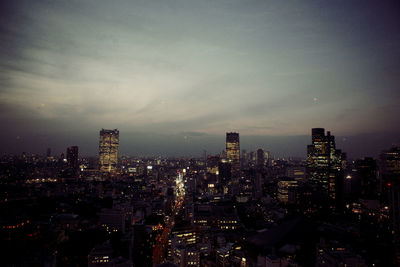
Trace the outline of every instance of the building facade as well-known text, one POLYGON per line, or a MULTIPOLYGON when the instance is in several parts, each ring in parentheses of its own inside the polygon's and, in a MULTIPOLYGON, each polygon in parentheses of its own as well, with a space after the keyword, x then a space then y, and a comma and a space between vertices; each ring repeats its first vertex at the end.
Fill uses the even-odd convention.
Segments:
POLYGON ((257 156, 256 167, 259 169, 263 169, 265 166, 265 154, 263 149, 261 148, 260 147, 257 151, 257 156))
POLYGON ((380 191, 384 202, 388 202, 390 209, 390 218, 392 223, 393 235, 393 239, 395 247, 396 255, 396 262, 399 267, 400 265, 400 147, 393 147, 388 150, 382 151, 379 158, 379 167, 380 191))
POLYGON ((117 167, 118 161, 119 137, 119 132, 117 129, 111 130, 107 130, 103 129, 100 131, 99 148, 99 167, 100 171, 104 172, 111 173, 115 172, 117 167))
POLYGON ((240 175, 240 150, 239 133, 233 132, 229 132, 231 133, 226 133, 226 156, 231 165, 231 173, 232 177, 239 177, 240 175))
POLYGON ((68 167, 76 171, 79 167, 78 154, 79 149, 78 146, 71 146, 67 148, 67 159, 68 167))
POLYGON ((341 187, 341 185, 346 156, 340 150, 336 149, 335 140, 334 136, 331 135, 329 130, 325 136, 325 130, 322 128, 312 128, 312 144, 307 146, 307 176, 310 184, 318 191, 328 196, 332 199, 336 199, 338 191, 341 187))

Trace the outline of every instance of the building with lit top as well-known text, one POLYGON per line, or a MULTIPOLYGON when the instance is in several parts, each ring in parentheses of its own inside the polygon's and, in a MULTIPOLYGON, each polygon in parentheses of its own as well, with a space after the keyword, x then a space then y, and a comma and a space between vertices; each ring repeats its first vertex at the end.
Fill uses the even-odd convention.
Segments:
POLYGON ((231 165, 231 171, 232 177, 239 177, 240 175, 240 150, 239 133, 233 132, 229 132, 231 133, 226 133, 226 156, 231 165))
POLYGON ((103 129, 100 131, 99 148, 99 169, 103 172, 112 173, 116 171, 118 160, 119 138, 119 132, 117 129, 111 130, 107 130, 103 129))

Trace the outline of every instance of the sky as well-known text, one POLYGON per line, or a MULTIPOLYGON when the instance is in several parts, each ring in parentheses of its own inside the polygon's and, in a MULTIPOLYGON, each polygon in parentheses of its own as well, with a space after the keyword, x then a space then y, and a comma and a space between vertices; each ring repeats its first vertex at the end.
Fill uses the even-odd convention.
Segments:
POLYGON ((57 154, 70 145, 78 145, 82 154, 97 154, 99 130, 119 128, 121 137, 120 149, 122 153, 133 155, 200 155, 204 149, 215 154, 225 148, 225 132, 236 131, 241 134, 242 148, 250 150, 262 147, 278 155, 306 156, 306 144, 310 142, 311 127, 323 127, 332 132, 344 150, 354 156, 371 155, 400 141, 400 5, 398 1, 343 0, 280 1, 276 0, 175 0, 155 1, 57 0, 35 1, 5 0, 0 3, 0 141, 0 153, 20 153, 24 151, 44 153, 49 146, 57 154))

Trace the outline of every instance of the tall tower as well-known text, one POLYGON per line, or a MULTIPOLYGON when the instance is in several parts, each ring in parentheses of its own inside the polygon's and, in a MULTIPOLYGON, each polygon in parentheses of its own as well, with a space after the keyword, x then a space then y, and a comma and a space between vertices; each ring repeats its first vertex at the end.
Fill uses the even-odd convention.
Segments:
POLYGON ((329 130, 325 136, 325 130, 322 128, 312 128, 312 144, 307 146, 307 171, 309 182, 321 193, 327 194, 332 199, 336 199, 337 195, 337 190, 340 189, 341 175, 343 175, 343 170, 345 158, 345 154, 341 152, 341 150, 336 149, 334 136, 331 135, 329 130))
POLYGON ((71 146, 67 148, 67 159, 68 167, 74 170, 75 171, 77 171, 79 166, 78 157, 78 146, 71 146))
POLYGON ((240 175, 240 150, 239 133, 233 132, 229 132, 231 133, 226 133, 226 153, 228 161, 231 163, 231 173, 232 177, 239 177, 240 175))
POLYGON ((257 151, 257 156, 256 167, 259 169, 263 169, 265 165, 265 159, 264 155, 265 157, 264 150, 261 148, 260 147, 257 151))
POLYGON ((380 155, 379 161, 380 179, 380 190, 383 197, 387 196, 387 200, 389 204, 390 210, 390 216, 392 224, 393 230, 393 237, 395 246, 397 266, 400 266, 400 147, 392 147, 391 149, 383 151, 380 155))
POLYGON ((100 131, 99 148, 99 163, 100 171, 105 172, 112 173, 116 171, 118 160, 119 136, 119 132, 117 129, 111 130, 107 130, 103 129, 100 131))

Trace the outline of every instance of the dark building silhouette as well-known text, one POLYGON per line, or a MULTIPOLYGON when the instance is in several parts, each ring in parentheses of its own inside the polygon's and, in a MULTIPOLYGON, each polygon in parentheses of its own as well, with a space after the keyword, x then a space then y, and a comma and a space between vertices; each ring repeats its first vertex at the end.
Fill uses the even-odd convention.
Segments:
POLYGON ((381 190, 385 190, 384 189, 388 184, 395 183, 399 183, 400 179, 400 147, 392 147, 391 149, 383 151, 380 155, 379 160, 381 190))
POLYGON ((226 184, 231 180, 231 164, 228 162, 224 161, 220 161, 218 164, 219 178, 221 182, 221 183, 226 184))
POLYGON ((392 147, 391 149, 383 151, 380 155, 379 161, 380 177, 380 189, 382 196, 382 198, 385 202, 385 196, 387 196, 386 200, 388 201, 390 209, 390 217, 392 222, 394 243, 396 248, 396 255, 397 265, 400 266, 400 147, 392 147))
POLYGON ((260 147, 257 151, 256 166, 258 169, 262 169, 265 165, 265 163, 264 150, 261 148, 260 147))
POLYGON ((355 176, 356 182, 356 190, 354 190, 360 198, 367 199, 371 199, 377 196, 378 183, 377 170, 377 162, 373 158, 367 157, 366 158, 357 160, 355 164, 356 172, 356 178, 355 176))
POLYGON ((220 159, 219 156, 208 156, 206 163, 207 174, 208 173, 218 175, 218 168, 220 159))
POLYGON ((68 167, 74 170, 75 171, 77 171, 79 167, 78 154, 79 149, 78 146, 71 146, 67 148, 67 159, 68 167))

